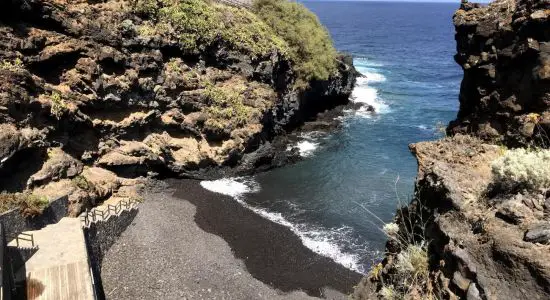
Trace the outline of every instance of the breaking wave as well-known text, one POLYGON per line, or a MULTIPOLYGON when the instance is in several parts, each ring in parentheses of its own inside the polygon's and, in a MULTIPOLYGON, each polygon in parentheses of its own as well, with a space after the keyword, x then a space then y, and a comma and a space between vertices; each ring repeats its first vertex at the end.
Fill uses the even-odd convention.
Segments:
POLYGON ((351 235, 353 229, 346 226, 328 229, 314 226, 307 224, 297 224, 290 221, 278 212, 273 212, 250 205, 244 201, 244 196, 249 193, 260 192, 260 185, 251 177, 235 177, 209 181, 201 181, 200 185, 204 188, 210 191, 230 196, 242 205, 259 215, 273 222, 284 226, 288 228, 301 239, 302 244, 317 254, 330 258, 337 263, 347 268, 364 274, 366 271, 360 263, 360 255, 343 250, 341 245, 352 240, 351 235))

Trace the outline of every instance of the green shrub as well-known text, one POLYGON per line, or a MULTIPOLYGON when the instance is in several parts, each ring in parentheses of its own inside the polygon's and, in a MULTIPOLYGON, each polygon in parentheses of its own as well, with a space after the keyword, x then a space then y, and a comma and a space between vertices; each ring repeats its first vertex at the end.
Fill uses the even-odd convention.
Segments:
POLYGON ((316 15, 299 3, 283 0, 256 0, 253 5, 253 9, 258 16, 266 23, 289 45, 290 49, 288 54, 290 59, 294 62, 294 69, 298 76, 297 87, 305 87, 311 79, 325 80, 337 70, 337 53, 332 43, 329 33, 321 24, 316 15))
POLYGON ((86 179, 87 178, 81 175, 78 175, 71 180, 73 185, 74 186, 80 189, 91 193, 95 191, 96 190, 95 185, 86 179))
POLYGON ((273 30, 258 18, 255 14, 244 8, 239 8, 202 0, 138 0, 134 8, 135 12, 156 22, 153 29, 148 25, 137 31, 144 35, 164 34, 170 26, 177 35, 185 51, 197 53, 218 42, 224 43, 230 48, 244 52, 256 57, 270 54, 274 50, 285 53, 287 49, 286 43, 275 34, 273 30))
POLYGON ((26 217, 35 216, 41 214, 43 210, 49 203, 48 198, 39 196, 29 193, 8 193, 2 192, 0 195, 0 212, 5 212, 11 209, 19 207, 21 214, 26 217))
POLYGON ((133 11, 139 15, 152 18, 156 18, 159 7, 159 1, 155 0, 137 0, 133 2, 133 8, 132 6, 133 11))
POLYGON ((243 102, 244 96, 243 94, 247 87, 237 85, 217 86, 210 84, 205 89, 205 95, 210 105, 205 110, 209 118, 209 120, 205 123, 209 126, 221 129, 229 122, 223 122, 222 120, 232 121, 228 124, 239 126, 245 125, 252 116, 256 109, 245 105, 243 102))
POLYGON ((51 107, 50 111, 53 116, 57 119, 60 120, 61 118, 65 113, 68 109, 67 104, 62 98, 60 94, 56 92, 53 92, 50 97, 51 103, 51 107))
POLYGON ((165 5, 159 11, 159 19, 164 22, 169 22, 179 34, 180 41, 186 49, 191 51, 196 50, 200 50, 214 42, 222 26, 219 21, 219 16, 212 6, 202 0, 184 0, 182 1, 163 1, 165 5))
POLYGON ((198 53, 219 42, 231 48, 251 55, 255 57, 266 56, 276 50, 281 53, 293 62, 293 68, 297 76, 296 87, 306 87, 311 79, 325 80, 337 70, 337 54, 327 30, 320 23, 317 17, 301 4, 282 0, 256 0, 251 11, 244 8, 240 8, 203 0, 137 0, 134 5, 134 12, 149 20, 137 28, 140 35, 149 36, 161 34, 175 33, 185 51, 192 53, 198 53))

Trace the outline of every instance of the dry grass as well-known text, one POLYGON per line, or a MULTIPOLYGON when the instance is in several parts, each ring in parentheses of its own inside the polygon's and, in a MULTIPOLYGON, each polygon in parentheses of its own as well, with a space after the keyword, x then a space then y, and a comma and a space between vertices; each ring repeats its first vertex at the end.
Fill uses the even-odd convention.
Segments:
POLYGON ((492 163, 492 171, 495 183, 505 188, 510 189, 517 187, 524 187, 534 190, 550 188, 550 150, 544 149, 526 149, 520 148, 511 150, 504 151, 504 154, 492 163))
MULTIPOLYGON (((381 226, 374 224, 388 237, 388 252, 385 256, 390 258, 387 262, 374 265, 369 274, 370 280, 378 283, 378 296, 383 299, 438 299, 434 291, 434 280, 430 270, 430 255, 428 249, 429 241, 425 234, 427 225, 432 221, 427 209, 418 201, 414 199, 410 203, 403 203, 396 192, 399 205, 398 212, 394 222, 386 224, 379 218, 365 207, 360 205, 363 209, 380 222, 381 226)), ((398 177, 395 183, 397 188, 398 177)))
POLYGON ((30 217, 34 216, 39 215, 43 212, 43 210, 49 203, 48 199, 44 197, 37 196, 30 193, 8 193, 2 192, 0 195, 0 213, 3 213, 7 211, 15 208, 19 208, 21 213, 25 217, 30 217))

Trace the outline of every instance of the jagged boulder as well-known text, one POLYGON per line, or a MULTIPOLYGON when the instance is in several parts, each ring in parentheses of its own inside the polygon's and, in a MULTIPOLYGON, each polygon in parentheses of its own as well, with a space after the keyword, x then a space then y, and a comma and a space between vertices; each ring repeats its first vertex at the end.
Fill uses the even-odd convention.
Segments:
POLYGON ((459 133, 474 134, 486 140, 503 142, 511 146, 519 146, 533 144, 548 146, 548 132, 550 132, 550 38, 547 33, 550 22, 548 10, 550 6, 548 2, 536 0, 497 0, 486 6, 465 4, 455 14, 453 19, 456 30, 457 52, 455 59, 463 68, 464 76, 460 91, 460 108, 457 119, 450 123, 448 130, 450 134, 459 133))
POLYGON ((31 188, 36 185, 44 185, 51 181, 56 181, 65 178, 73 178, 82 172, 83 168, 83 164, 79 161, 66 153, 61 148, 50 148, 47 152, 47 158, 39 171, 31 176, 27 182, 27 186, 31 188))

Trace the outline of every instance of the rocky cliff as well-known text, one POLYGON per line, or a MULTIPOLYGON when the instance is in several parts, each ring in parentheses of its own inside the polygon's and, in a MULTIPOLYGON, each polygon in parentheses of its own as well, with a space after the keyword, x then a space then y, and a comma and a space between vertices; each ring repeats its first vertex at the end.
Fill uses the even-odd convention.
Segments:
POLYGON ((496 189, 490 163, 502 155, 500 146, 485 144, 476 138, 459 135, 434 142, 424 142, 411 145, 411 150, 416 157, 419 165, 415 197, 411 204, 398 213, 397 222, 401 234, 397 240, 390 238, 386 260, 363 281, 356 292, 356 299, 376 299, 380 294, 373 291, 392 285, 397 293, 406 294, 412 299, 507 299, 548 299, 550 295, 550 229, 549 225, 550 207, 550 194, 546 191, 533 191, 527 190, 507 191, 496 189), (412 243, 424 248, 427 267, 424 281, 413 282, 404 274, 400 262, 412 243), (407 284, 406 288, 400 285, 400 281, 407 284), (535 235, 542 239, 530 239, 535 235))
POLYGON ((550 129, 550 37, 548 30, 550 23, 549 3, 543 1, 532 0, 528 1, 500 0, 485 6, 467 4, 457 11, 453 19, 456 29, 457 52, 455 59, 465 72, 460 91, 460 108, 457 119, 450 124, 447 132, 474 134, 486 140, 502 142, 510 146, 520 146, 534 143, 539 144, 550 145, 548 137, 550 129))
MULTIPOLYGON (((207 44, 199 44, 208 33, 187 32, 175 22, 167 22, 151 15, 150 1, 116 1, 12 0, 5 4, 0 14, 0 190, 12 192, 27 190, 46 196, 68 193, 72 195, 73 214, 116 192, 124 179, 145 175, 188 177, 214 177, 226 174, 241 174, 283 163, 286 158, 276 151, 273 141, 296 128, 319 112, 347 103, 355 81, 356 73, 349 58, 340 57, 337 69, 327 80, 312 80, 308 88, 296 90, 293 64, 276 45, 281 40, 268 34, 270 28, 250 22, 258 22, 252 13, 244 9, 194 1, 202 5, 216 5, 217 9, 224 12, 225 28, 233 28, 228 36, 210 35, 207 44), (94 181, 114 178, 105 189, 96 188, 94 181)), ((165 7, 164 14, 174 20, 203 24, 192 20, 182 20, 190 7, 165 7)))
MULTIPOLYGON (((548 147, 548 131, 550 123, 550 94, 547 70, 549 50, 550 5, 545 1, 519 0, 515 1, 497 1, 487 6, 464 3, 455 15, 457 50, 456 60, 465 70, 460 92, 460 109, 457 119, 449 125, 447 132, 455 136, 432 142, 423 142, 410 145, 410 150, 419 162, 414 198, 408 206, 398 210, 394 223, 383 228, 388 236, 387 253, 383 262, 373 267, 372 271, 358 286, 354 295, 355 299, 550 299, 550 194, 548 186, 528 187, 521 184, 520 179, 509 173, 511 186, 503 186, 495 172, 495 163, 512 151, 505 146, 519 147, 523 146, 548 147)), ((547 158, 533 168, 548 169, 550 162, 547 158)), ((521 168, 521 162, 518 157, 510 167, 521 168)))

